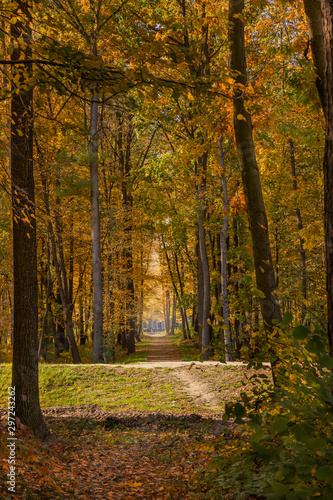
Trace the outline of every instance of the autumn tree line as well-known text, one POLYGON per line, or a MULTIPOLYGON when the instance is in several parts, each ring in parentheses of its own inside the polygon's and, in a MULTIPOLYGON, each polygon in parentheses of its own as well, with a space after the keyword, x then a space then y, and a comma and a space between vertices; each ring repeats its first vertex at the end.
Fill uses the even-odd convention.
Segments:
POLYGON ((81 363, 78 345, 93 341, 93 362, 114 361, 114 345, 119 343, 131 353, 140 337, 145 305, 158 286, 162 289, 166 330, 173 329, 177 309, 185 339, 197 332, 203 360, 217 351, 227 360, 251 355, 263 346, 256 344, 256 331, 272 332, 287 311, 292 313, 295 322, 319 321, 328 332, 330 350, 333 326, 332 271, 332 6, 329 0, 278 2, 232 0, 225 2, 175 0, 127 1, 18 0, 1 3, 1 244, 1 342, 13 344, 13 384, 20 388, 17 395, 23 420, 35 430, 43 426, 38 403, 38 359, 46 358, 48 344, 53 343, 56 355, 70 347, 74 363, 81 363), (151 271, 151 260, 158 255, 160 264, 158 275, 151 271))

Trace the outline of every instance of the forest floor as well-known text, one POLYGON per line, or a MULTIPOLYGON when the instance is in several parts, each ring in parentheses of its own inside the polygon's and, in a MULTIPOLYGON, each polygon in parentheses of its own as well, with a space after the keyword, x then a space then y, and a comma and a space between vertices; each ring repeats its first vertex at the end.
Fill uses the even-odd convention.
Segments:
POLYGON ((232 421, 222 421, 225 401, 237 399, 251 373, 242 365, 231 366, 215 362, 182 362, 179 352, 165 335, 153 334, 147 362, 128 365, 110 365, 99 368, 98 377, 104 385, 99 386, 93 376, 96 367, 58 366, 57 377, 67 372, 57 387, 57 378, 50 375, 50 366, 44 374, 48 381, 42 381, 41 396, 42 410, 51 435, 42 442, 32 437, 27 429, 18 422, 16 450, 17 457, 16 495, 8 495, 5 479, 7 472, 6 448, 7 430, 6 425, 7 409, 0 407, 0 426, 4 455, 0 463, 0 497, 6 499, 79 499, 114 500, 145 499, 150 500, 225 499, 234 498, 231 492, 223 491, 217 483, 207 480, 209 469, 214 470, 214 454, 234 437, 239 438, 239 431, 232 421), (72 395, 74 404, 65 404, 61 390, 77 390, 81 397, 72 395), (92 379, 91 386, 87 385, 88 379, 92 379), (134 385, 135 399, 132 393, 134 385), (98 386, 98 393, 93 391, 98 386))

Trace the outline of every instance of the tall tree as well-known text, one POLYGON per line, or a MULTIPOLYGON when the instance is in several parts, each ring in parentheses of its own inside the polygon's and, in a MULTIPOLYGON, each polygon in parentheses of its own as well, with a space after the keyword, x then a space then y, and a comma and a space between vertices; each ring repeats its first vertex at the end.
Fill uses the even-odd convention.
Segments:
MULTIPOLYGON (((12 384, 15 389, 15 412, 22 422, 35 432, 44 435, 46 428, 40 408, 38 378, 38 293, 37 270, 37 254, 33 159, 33 90, 29 81, 32 77, 32 64, 27 63, 13 67, 10 138, 10 168, 11 174, 13 217, 14 318, 13 343, 12 384)), ((27 60, 31 59, 32 17, 33 2, 29 0, 19 0, 13 4, 11 31, 14 48, 11 58, 13 62, 23 58, 27 60)))
POLYGON ((265 326, 270 329, 274 326, 272 320, 281 320, 281 313, 280 308, 274 297, 274 292, 276 285, 269 238, 267 217, 263 197, 260 176, 256 158, 253 140, 251 115, 248 110, 246 101, 247 67, 245 49, 244 24, 242 18, 244 7, 244 0, 229 0, 229 39, 230 61, 230 71, 235 81, 233 104, 234 110, 234 127, 237 150, 247 208, 253 251, 257 287, 262 295, 260 301, 262 314, 265 326))
MULTIPOLYGON (((93 358, 94 362, 99 362, 103 360, 103 293, 102 272, 100 226, 99 193, 98 164, 98 107, 99 95, 96 89, 91 100, 90 109, 90 169, 91 191, 91 219, 92 241, 92 261, 93 293, 93 358)), ((96 48, 94 45, 94 53, 96 48)))
POLYGON ((328 334, 330 349, 330 353, 333 357, 333 0, 322 0, 321 4, 323 17, 324 52, 325 60, 324 83, 324 111, 326 123, 325 142, 324 171, 324 199, 325 201, 324 214, 326 254, 327 288, 328 324, 328 334))
POLYGON ((225 157, 231 144, 231 140, 225 150, 223 150, 222 141, 222 137, 218 139, 219 149, 219 157, 221 172, 222 193, 223 199, 223 209, 224 213, 223 218, 223 224, 221 232, 221 286, 222 296, 223 318, 224 327, 225 361, 232 361, 231 342, 231 338, 229 316, 228 280, 227 259, 227 240, 228 220, 229 204, 227 188, 227 181, 225 173, 225 157))
POLYGON ((309 41, 314 65, 317 76, 316 85, 322 107, 324 104, 324 67, 323 34, 321 4, 321 0, 303 0, 304 8, 306 14, 309 34, 309 41))

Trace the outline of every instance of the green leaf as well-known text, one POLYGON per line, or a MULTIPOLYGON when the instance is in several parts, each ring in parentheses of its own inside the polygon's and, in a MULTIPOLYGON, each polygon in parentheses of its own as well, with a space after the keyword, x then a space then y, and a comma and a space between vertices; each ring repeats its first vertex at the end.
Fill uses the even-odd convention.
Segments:
POLYGON ((256 452, 260 459, 267 463, 269 462, 277 456, 276 452, 258 443, 253 443, 252 446, 253 450, 256 452))
POLYGON ((308 329, 305 326, 301 325, 297 325, 293 330, 293 335, 296 340, 302 340, 306 338, 309 334, 310 333, 308 329))
POLYGON ((325 440, 321 438, 317 437, 318 438, 310 438, 307 443, 306 443, 309 449, 314 450, 316 451, 321 450, 325 447, 325 440))
POLYGON ((272 424, 272 426, 273 430, 279 433, 284 431, 288 428, 289 418, 285 416, 281 416, 279 415, 277 416, 276 416, 272 424))
POLYGON ((283 325, 287 326, 292 322, 293 316, 291 312, 288 312, 284 315, 283 320, 283 325))
POLYGON ((271 489, 273 492, 279 494, 277 495, 285 496, 288 492, 289 491, 287 487, 283 484, 279 482, 280 483, 276 483, 272 484, 271 489))
POLYGON ((263 435, 263 430, 261 429, 252 434, 249 441, 251 442, 249 443, 258 443, 261 439, 263 435))
POLYGON ((321 367, 331 369, 333 368, 333 357, 329 355, 324 355, 319 359, 319 363, 321 367))
POLYGON ((315 475, 318 480, 327 481, 330 479, 332 479, 333 471, 333 467, 328 465, 326 465, 321 467, 320 467, 316 470, 315 475))
POLYGON ((234 409, 234 413, 236 416, 237 417, 241 417, 245 416, 246 411, 245 410, 244 406, 239 403, 236 403, 234 409))
POLYGON ((314 432, 314 429, 312 425, 307 423, 304 423, 299 426, 292 426, 291 428, 292 432, 297 440, 297 441, 307 444, 312 437, 314 432))
POLYGON ((298 475, 304 475, 308 476, 310 473, 312 466, 308 464, 299 464, 301 465, 297 465, 297 471, 298 475))
POLYGON ((298 499, 305 499, 305 500, 309 498, 309 490, 304 488, 304 487, 299 486, 301 487, 295 487, 293 496, 289 496, 289 494, 286 498, 287 500, 295 498, 298 499))
POLYGON ((321 339, 318 335, 314 335, 308 342, 306 346, 306 348, 309 352, 318 354, 319 353, 323 352, 325 349, 325 347, 321 339))

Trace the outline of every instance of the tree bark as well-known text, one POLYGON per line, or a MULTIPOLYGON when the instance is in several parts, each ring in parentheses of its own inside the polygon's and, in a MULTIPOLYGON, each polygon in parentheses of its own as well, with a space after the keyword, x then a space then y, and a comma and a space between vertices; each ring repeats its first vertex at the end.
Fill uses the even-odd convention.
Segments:
POLYGON ((251 116, 246 107, 246 95, 247 73, 245 52, 244 25, 241 19, 244 7, 244 0, 229 0, 229 34, 230 70, 236 84, 240 84, 242 88, 234 88, 234 97, 233 101, 234 111, 234 126, 237 149, 246 203, 253 249, 257 288, 262 292, 263 296, 260 300, 261 304, 261 310, 265 327, 270 330, 273 328, 273 320, 282 321, 280 308, 274 296, 276 286, 269 239, 267 218, 263 198, 260 177, 255 154, 252 132, 251 116))
POLYGON ((221 172, 221 177, 223 200, 223 207, 224 211, 223 220, 223 226, 221 232, 221 274, 222 296, 223 317, 224 329, 225 359, 225 361, 232 361, 231 342, 231 336, 229 320, 229 311, 228 288, 227 256, 227 239, 228 221, 229 203, 227 191, 227 181, 225 175, 225 171, 224 160, 226 151, 223 151, 222 144, 222 140, 220 137, 219 142, 219 157, 221 172))
POLYGON ((324 46, 322 20, 321 0, 303 0, 304 8, 306 14, 309 34, 309 38, 311 49, 312 57, 316 73, 317 74, 316 85, 322 108, 324 105, 324 49, 323 51, 324 46))
MULTIPOLYGON (((17 84, 12 83, 10 141, 10 162, 12 197, 13 235, 14 326, 13 333, 12 385, 15 389, 15 415, 34 432, 44 436, 47 432, 41 411, 39 399, 38 370, 38 301, 37 252, 33 160, 33 92, 25 82, 27 77, 32 77, 32 64, 26 64, 12 70, 19 78, 17 84)), ((33 1, 17 0, 12 16, 16 18, 16 23, 11 23, 11 35, 15 48, 11 56, 11 60, 26 59, 31 58, 32 53, 30 44, 32 35, 31 25, 32 21, 31 15, 33 6, 33 1)))
POLYGON ((165 295, 165 330, 168 335, 170 332, 170 294, 169 290, 166 290, 165 295))
POLYGON ((324 50, 325 60, 324 83, 324 111, 326 123, 325 139, 324 170, 324 214, 325 236, 327 276, 327 296, 328 318, 328 336, 331 356, 333 356, 333 0, 321 0, 323 20, 324 50))
MULTIPOLYGON (((302 294, 305 300, 307 297, 307 274, 306 255, 304 247, 304 238, 301 236, 299 236, 300 249, 301 267, 302 270, 301 274, 302 290, 302 294)), ((296 173, 295 157, 294 150, 294 144, 292 139, 290 137, 289 141, 289 145, 291 168, 291 172, 293 184, 293 188, 296 193, 298 189, 296 173)), ((298 229, 300 232, 303 228, 303 225, 301 213, 298 205, 296 201, 295 208, 295 212, 297 220, 298 229)), ((304 314, 306 311, 305 305, 302 308, 304 314)))
MULTIPOLYGON (((59 210, 58 210, 60 202, 58 198, 56 199, 55 224, 55 232, 52 223, 49 219, 48 232, 50 236, 53 260, 53 263, 55 268, 58 288, 62 305, 64 310, 67 339, 71 347, 72 357, 75 364, 81 363, 81 361, 74 334, 72 318, 72 314, 73 306, 69 296, 69 286, 67 278, 67 274, 63 249, 62 233, 59 210), (59 260, 57 253, 57 246, 58 248, 59 260)), ((49 196, 46 177, 41 166, 40 171, 41 179, 44 192, 44 200, 46 212, 49 218, 51 216, 49 200, 49 196)), ((60 183, 59 178, 56 179, 57 187, 60 187, 60 183)), ((56 344, 59 340, 59 338, 54 340, 56 344)), ((38 148, 39 157, 41 153, 38 148)))
POLYGON ((91 220, 92 242, 92 267, 93 289, 93 359, 94 363, 103 362, 103 295, 102 272, 100 237, 99 189, 98 170, 98 107, 99 95, 96 91, 91 99, 90 108, 90 169, 91 191, 91 220))
POLYGON ((47 358, 47 346, 44 339, 48 315, 49 313, 49 301, 50 297, 52 280, 51 277, 51 268, 50 249, 49 232, 48 230, 47 239, 47 260, 46 275, 47 273, 46 282, 45 307, 45 311, 42 320, 41 335, 39 344, 38 355, 38 360, 43 352, 44 362, 47 358))

